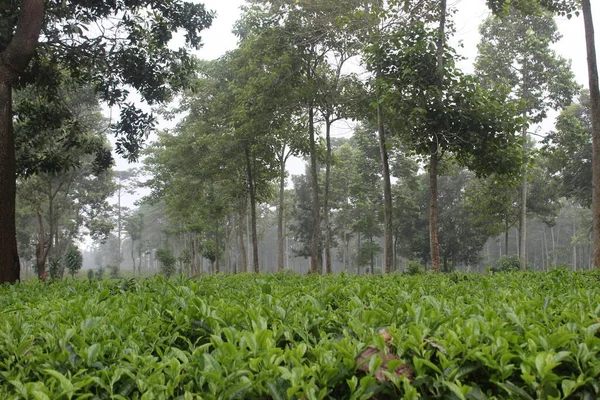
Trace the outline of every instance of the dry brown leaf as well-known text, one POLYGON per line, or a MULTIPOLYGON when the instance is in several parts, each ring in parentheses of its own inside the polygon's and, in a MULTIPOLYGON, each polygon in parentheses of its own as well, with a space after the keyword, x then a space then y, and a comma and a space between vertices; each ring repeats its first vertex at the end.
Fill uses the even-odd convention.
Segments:
MULTIPOLYGON (((373 373, 376 379, 381 382, 386 382, 390 379, 383 373, 388 370, 388 363, 393 360, 400 360, 400 358, 391 354, 386 354, 371 346, 369 346, 359 355, 356 362, 359 370, 369 372, 369 362, 372 357, 378 355, 381 357, 382 362, 379 368, 373 373)), ((395 367, 393 372, 397 377, 406 376, 409 380, 413 380, 413 372, 411 367, 407 364, 401 364, 395 367)))
POLYGON ((434 348, 438 350, 444 354, 446 354, 446 349, 442 346, 431 340, 432 339, 425 338, 424 341, 434 348))
POLYGON ((387 344, 392 338, 392 336, 387 329, 388 328, 383 328, 378 331, 378 332, 383 338, 385 343, 387 344))

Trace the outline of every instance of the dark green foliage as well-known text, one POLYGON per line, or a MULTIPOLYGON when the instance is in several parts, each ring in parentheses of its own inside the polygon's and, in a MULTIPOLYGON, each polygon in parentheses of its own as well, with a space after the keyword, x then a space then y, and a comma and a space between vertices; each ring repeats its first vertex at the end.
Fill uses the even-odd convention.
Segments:
POLYGON ((406 263, 405 272, 409 275, 419 275, 424 273, 425 271, 423 267, 420 262, 412 260, 407 260, 406 263))
POLYGON ((556 130, 549 133, 543 142, 544 146, 542 150, 544 155, 548 158, 548 168, 550 173, 557 175, 559 184, 558 191, 563 196, 574 199, 585 207, 590 207, 592 203, 592 150, 590 97, 588 91, 583 91, 578 103, 570 105, 561 112, 556 121, 556 130))
POLYGON ((156 250, 155 258, 159 261, 161 272, 164 275, 168 278, 175 273, 176 259, 173 254, 171 250, 167 248, 161 248, 156 250))
POLYGON ((597 398, 600 393, 597 378, 600 374, 599 273, 576 273, 560 268, 549 273, 503 273, 487 275, 439 274, 368 276, 224 275, 166 281, 163 277, 140 281, 69 281, 48 285, 37 282, 0 287, 0 308, 3 312, 0 327, 0 398, 75 398, 92 394, 98 398, 180 398, 311 399, 427 398, 436 399, 597 398), (414 382, 391 375, 390 382, 378 382, 373 372, 379 364, 377 357, 369 360, 370 371, 359 371, 355 359, 369 346, 384 349, 383 338, 376 332, 385 326, 391 337, 389 351, 414 371, 414 382))
MULTIPOLYGON (((109 272, 109 278, 112 279, 118 279, 120 276, 119 266, 116 264, 110 264, 106 266, 106 270, 107 268, 109 272)), ((100 270, 100 268, 98 272, 99 278, 100 279, 102 279, 103 271, 105 270, 100 270)))
POLYGON ((515 134, 523 122, 518 116, 520 103, 508 99, 508 89, 500 84, 488 89, 475 77, 463 73, 454 65, 458 57, 452 48, 444 47, 444 71, 441 84, 437 66, 436 42, 439 34, 422 23, 415 23, 405 28, 396 30, 382 38, 368 49, 367 60, 373 69, 381 71, 379 82, 384 94, 382 103, 391 110, 396 117, 390 120, 390 126, 410 149, 421 155, 430 155, 432 145, 444 152, 451 152, 459 163, 479 175, 485 176, 495 173, 511 175, 518 175, 522 161, 519 149, 520 141, 515 134))
POLYGON ((62 261, 64 268, 70 273, 72 278, 74 278, 74 275, 82 268, 83 260, 83 256, 80 250, 71 244, 68 248, 64 256, 62 261))
MULTIPOLYGON (((201 4, 177 0, 157 1, 149 0, 121 1, 54 0, 45 2, 45 16, 43 30, 35 55, 17 83, 15 88, 40 93, 46 101, 41 107, 30 104, 16 104, 17 117, 25 116, 43 123, 37 126, 66 125, 63 133, 72 139, 78 138, 78 123, 60 101, 60 89, 67 82, 76 86, 88 86, 110 105, 121 105, 121 119, 110 127, 117 138, 117 152, 135 160, 146 135, 155 123, 155 117, 136 108, 128 99, 129 92, 136 90, 147 103, 152 104, 169 100, 173 93, 186 87, 193 70, 194 62, 189 50, 201 47, 200 32, 211 24, 213 16, 201 4), (168 45, 176 31, 184 32, 186 47, 176 48, 168 45)), ((0 30, 0 51, 4 50, 16 25, 20 1, 16 1, 1 9, 3 25, 0 30)), ((46 172, 69 168, 51 159, 35 154, 32 160, 23 159, 24 166, 46 172)), ((108 154, 97 153, 99 165, 108 159, 108 154)))
POLYGON ((490 269, 494 272, 515 272, 520 270, 520 261, 518 255, 510 255, 506 256, 503 256, 496 261, 496 265, 490 269))
POLYGON ((63 279, 64 272, 65 268, 63 263, 62 263, 60 259, 52 258, 50 258, 48 262, 48 271, 47 271, 50 278, 50 279, 54 280, 58 280, 63 279))

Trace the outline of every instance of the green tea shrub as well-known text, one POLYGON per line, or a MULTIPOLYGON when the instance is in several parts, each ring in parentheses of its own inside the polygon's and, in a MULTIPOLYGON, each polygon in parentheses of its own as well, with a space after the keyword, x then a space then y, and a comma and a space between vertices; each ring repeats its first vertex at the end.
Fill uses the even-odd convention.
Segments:
POLYGON ((161 248, 157 249, 155 257, 159 262, 161 264, 160 269, 162 274, 168 278, 175 273, 175 269, 176 259, 173 254, 171 250, 167 248, 161 248))
POLYGON ((119 266, 115 264, 110 264, 106 266, 109 272, 109 278, 112 279, 118 279, 120 276, 119 266))
MULTIPOLYGON (((513 272, 520 271, 520 260, 518 255, 505 255, 498 259, 495 264, 491 269, 492 272, 513 272)), ((528 264, 528 270, 530 269, 528 264)))
POLYGON ((420 262, 412 260, 407 260, 406 263, 406 268, 405 270, 406 274, 411 275, 418 275, 422 274, 426 271, 425 270, 420 263, 420 262))
POLYGON ((48 273, 49 277, 53 280, 59 280, 63 278, 64 270, 64 265, 57 259, 52 258, 48 260, 48 273))
POLYGON ((37 281, 0 286, 0 399, 283 399, 594 399, 599 398, 600 354, 600 271, 578 272, 560 269, 547 273, 478 274, 352 275, 237 274, 203 275, 200 279, 156 277, 142 280, 64 280, 50 285, 37 281))

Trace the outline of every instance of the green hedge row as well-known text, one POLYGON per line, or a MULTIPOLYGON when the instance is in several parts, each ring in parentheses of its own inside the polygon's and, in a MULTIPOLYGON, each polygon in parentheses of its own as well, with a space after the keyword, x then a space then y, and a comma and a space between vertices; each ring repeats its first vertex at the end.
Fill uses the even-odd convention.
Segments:
POLYGON ((599 398, 600 381, 600 273, 575 273, 560 269, 547 273, 475 275, 356 276, 236 275, 203 276, 199 280, 154 278, 149 280, 30 283, 0 287, 0 399, 43 399, 366 399, 371 398, 528 399, 599 398))

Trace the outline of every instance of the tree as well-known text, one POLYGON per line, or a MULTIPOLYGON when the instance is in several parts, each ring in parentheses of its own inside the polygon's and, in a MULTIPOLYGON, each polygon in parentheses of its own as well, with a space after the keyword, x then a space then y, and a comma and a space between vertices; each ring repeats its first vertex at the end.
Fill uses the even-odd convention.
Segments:
POLYGON ((549 133, 544 140, 542 151, 548 161, 550 172, 553 176, 557 176, 559 181, 559 192, 562 196, 573 199, 585 207, 591 207, 593 194, 592 141, 592 134, 590 100, 589 91, 582 91, 578 103, 573 104, 562 110, 556 121, 555 130, 549 133))
MULTIPOLYGON (((479 52, 475 67, 477 72, 484 80, 496 82, 500 81, 511 87, 513 95, 522 102, 521 114, 526 123, 524 123, 521 132, 523 143, 523 157, 527 163, 527 130, 529 124, 542 122, 548 109, 562 107, 570 103, 577 89, 568 61, 558 56, 549 47, 560 39, 552 14, 543 12, 527 15, 512 9, 502 18, 491 16, 481 27, 482 40, 478 47, 479 52)), ((520 191, 519 252, 522 270, 526 268, 526 255, 527 173, 522 176, 520 191)))
POLYGON ((74 275, 82 268, 83 262, 83 256, 81 252, 73 245, 68 247, 68 248, 64 256, 63 261, 64 267, 71 275, 72 279, 74 279, 74 275))
POLYGON ((333 54, 340 42, 349 35, 349 31, 343 21, 347 21, 347 16, 352 14, 361 1, 349 1, 341 2, 330 0, 315 2, 298 2, 294 0, 260 0, 254 2, 246 10, 243 27, 244 32, 263 32, 268 29, 274 31, 277 35, 290 43, 294 51, 294 57, 298 65, 298 76, 302 78, 296 88, 296 95, 299 100, 298 104, 304 111, 306 118, 306 131, 308 138, 311 175, 312 215, 311 274, 320 272, 321 222, 322 218, 318 174, 317 155, 318 151, 317 112, 320 94, 319 79, 319 70, 327 64, 327 56, 333 54))
POLYGON ((526 13, 534 13, 537 8, 531 6, 532 2, 536 6, 542 6, 551 12, 571 18, 573 14, 578 15, 581 8, 584 23, 587 59, 592 122, 592 152, 593 156, 592 165, 593 179, 592 183, 593 191, 592 213, 593 217, 594 247, 594 268, 600 268, 600 87, 599 83, 593 20, 590 0, 528 0, 512 3, 506 0, 488 0, 488 4, 494 13, 498 15, 506 14, 511 5, 526 13))
MULTIPOLYGON (((2 30, 0 44, 0 171, 0 283, 9 282, 17 282, 20 278, 20 264, 17 250, 15 220, 15 208, 16 187, 15 176, 16 164, 14 150, 13 122, 12 109, 12 87, 27 66, 35 51, 43 22, 44 14, 44 0, 22 0, 16 29, 7 23, 2 30)), ((10 3, 5 2, 0 7, 0 12, 4 15, 13 10, 9 9, 10 3)))
POLYGON ((90 82, 109 105, 122 104, 120 121, 114 125, 114 132, 118 134, 117 152, 136 158, 144 136, 153 124, 155 118, 126 102, 129 89, 137 90, 148 103, 167 101, 172 91, 182 88, 186 83, 186 75, 193 63, 186 49, 171 50, 168 46, 174 31, 185 29, 186 45, 197 48, 200 44, 200 31, 210 25, 212 17, 202 5, 175 0, 165 2, 141 1, 133 3, 71 0, 60 1, 23 0, 19 2, 4 2, 0 7, 3 22, 0 34, 0 268, 0 282, 14 282, 19 280, 19 263, 15 235, 15 164, 11 89, 17 82, 20 88, 29 85, 59 87, 64 69, 69 76, 82 82, 90 82), (44 34, 40 42, 40 32, 43 28, 44 34))
POLYGON ((144 227, 144 215, 141 211, 136 213, 125 220, 125 230, 128 234, 130 238, 131 242, 131 256, 133 267, 133 271, 135 276, 136 262, 134 253, 135 249, 135 243, 138 242, 138 257, 140 264, 138 264, 138 273, 141 277, 141 262, 142 258, 141 254, 142 250, 142 234, 144 227))
MULTIPOLYGON (((122 247, 122 239, 121 234, 123 230, 123 212, 124 210, 121 204, 121 193, 124 189, 125 193, 131 194, 135 193, 135 187, 137 184, 136 180, 138 175, 138 171, 134 169, 128 169, 130 170, 118 171, 114 171, 114 175, 117 182, 115 190, 117 194, 117 222, 116 226, 117 230, 118 250, 114 261, 119 268, 120 269, 123 260, 122 247)), ((135 272, 135 261, 134 263, 134 274, 135 272)))
POLYGON ((354 206, 352 212, 353 218, 352 231, 358 235, 357 266, 359 267, 368 265, 372 274, 374 273, 374 257, 382 251, 381 246, 374 240, 383 234, 382 228, 383 206, 382 189, 383 183, 381 173, 381 162, 379 150, 379 142, 375 135, 376 129, 367 125, 357 127, 354 135, 355 149, 352 168, 353 174, 350 187, 351 202, 354 206), (360 238, 365 239, 362 243, 360 238))
POLYGON ((155 257, 160 262, 161 266, 161 272, 168 278, 175 273, 175 269, 176 259, 172 252, 169 248, 158 248, 155 257))
POLYGON ((107 200, 114 190, 111 172, 103 172, 97 175, 93 173, 91 165, 82 161, 83 165, 79 168, 70 170, 57 175, 45 174, 40 174, 18 181, 18 198, 21 209, 35 218, 36 265, 39 278, 44 279, 46 270, 46 263, 49 257, 54 253, 54 261, 60 260, 67 245, 80 235, 82 228, 86 228, 91 237, 98 240, 104 240, 108 235, 112 226, 109 220, 110 209, 107 200))
POLYGON ((492 90, 484 88, 476 78, 461 73, 454 65, 456 54, 445 45, 446 40, 442 40, 443 52, 439 51, 441 33, 417 22, 405 28, 387 34, 369 50, 369 62, 382 72, 379 80, 388 88, 384 93, 384 101, 398 118, 390 121, 390 126, 406 147, 418 154, 427 156, 429 160, 429 170, 431 199, 429 220, 431 259, 434 271, 440 271, 439 248, 437 221, 437 167, 444 153, 451 153, 458 164, 466 167, 480 175, 488 175, 492 173, 511 174, 518 170, 521 160, 515 148, 519 141, 514 134, 519 125, 516 104, 507 98, 507 92, 500 86, 492 90), (444 61, 440 70, 440 55, 444 61))

